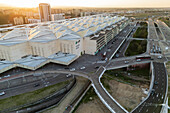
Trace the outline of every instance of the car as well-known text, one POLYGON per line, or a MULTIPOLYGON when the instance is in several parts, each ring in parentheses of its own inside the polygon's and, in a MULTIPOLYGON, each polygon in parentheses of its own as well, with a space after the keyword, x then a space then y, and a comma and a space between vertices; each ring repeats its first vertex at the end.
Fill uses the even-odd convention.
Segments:
POLYGON ((151 91, 151 95, 154 95, 155 93, 155 89, 152 89, 151 91))
POLYGON ((153 83, 156 85, 158 85, 158 82, 156 81, 153 83))
POLYGON ((154 48, 154 53, 156 53, 156 50, 154 48))
POLYGON ((4 90, 3 92, 0 93, 0 96, 6 95, 5 94, 4 90))
POLYGON ((79 68, 82 70, 85 69, 84 65, 83 67, 79 68))
POLYGON ((100 59, 103 61, 106 59, 104 58, 100 59))
POLYGON ((39 85, 41 84, 37 83, 33 85, 35 86, 33 87, 36 87, 41 86, 39 85))
POLYGON ((67 74, 66 76, 67 78, 73 76, 71 74, 67 74))
POLYGON ((142 60, 140 59, 135 60, 138 62, 139 62, 142 60))
POLYGON ((98 69, 99 67, 100 66, 96 66, 95 69, 98 69))
POLYGON ((158 56, 158 59, 162 59, 162 56, 158 56))
POLYGON ((110 45, 108 49, 111 49, 112 47, 112 45, 110 45))
POLYGON ((8 75, 3 77, 7 78, 5 77, 10 77, 10 75, 8 75))
POLYGON ((120 57, 119 56, 118 52, 116 55, 116 58, 120 57))
POLYGON ((65 67, 64 69, 69 69, 69 67, 65 67))
POLYGON ((128 61, 123 62, 126 64, 130 62, 128 61))
POLYGON ((147 87, 145 90, 146 91, 148 91, 147 87))
POLYGON ((75 68, 71 68, 73 69, 70 69, 70 71, 75 71, 75 68))

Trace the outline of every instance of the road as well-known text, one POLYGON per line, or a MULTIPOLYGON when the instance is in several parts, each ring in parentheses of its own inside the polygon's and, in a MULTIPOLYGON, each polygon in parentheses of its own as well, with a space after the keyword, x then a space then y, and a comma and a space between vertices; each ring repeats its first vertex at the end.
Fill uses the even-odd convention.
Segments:
POLYGON ((170 49, 165 49, 168 47, 170 47, 170 42, 167 41, 170 41, 170 28, 164 23, 158 20, 155 20, 155 21, 157 24, 159 28, 159 30, 158 35, 161 36, 162 36, 162 37, 164 41, 165 42, 160 42, 160 45, 164 55, 165 54, 168 56, 166 57, 170 57, 169 52, 170 54, 170 49))
POLYGON ((29 92, 40 89, 44 87, 45 87, 59 83, 67 80, 71 79, 71 77, 66 77, 66 74, 56 74, 56 76, 48 77, 48 78, 46 77, 43 79, 38 80, 33 82, 29 82, 25 84, 18 86, 12 87, 5 89, 0 89, 0 92, 5 91, 6 94, 4 96, 0 96, 0 99, 6 98, 17 95, 22 94, 28 92, 29 92), (40 86, 34 87, 35 84, 40 84, 40 86))
POLYGON ((167 76, 166 69, 164 65, 164 63, 160 63, 154 62, 153 65, 154 83, 157 82, 157 84, 153 84, 153 88, 151 88, 155 90, 155 93, 152 94, 151 91, 148 98, 136 109, 131 113, 160 113, 161 111, 162 106, 160 105, 164 103, 165 96, 166 92, 167 84, 167 76))
MULTIPOLYGON (((156 31, 158 35, 159 40, 164 40, 163 36, 159 28, 159 27, 154 26, 156 27, 156 31)), ((156 22, 155 24, 158 26, 156 22)))
POLYGON ((156 21, 159 27, 162 32, 163 36, 164 34, 165 40, 170 41, 170 28, 163 22, 159 20, 156 21))
MULTIPOLYGON (((123 44, 120 48, 118 52, 116 53, 119 54, 119 59, 121 57, 125 57, 125 53, 129 45, 132 40, 130 39, 129 38, 129 37, 133 37, 134 32, 135 33, 139 25, 139 23, 134 25, 138 26, 136 27, 134 27, 130 33, 127 37, 127 38, 123 44)), ((116 57, 117 56, 113 57, 116 58, 116 57)))
MULTIPOLYGON (((37 74, 52 73, 65 74, 69 73, 73 75, 82 76, 88 79, 92 82, 92 86, 93 86, 97 94, 102 101, 109 109, 112 112, 122 113, 127 112, 118 102, 115 101, 105 89, 102 84, 101 85, 100 79, 105 71, 107 68, 107 70, 114 69, 127 66, 129 65, 143 63, 148 63, 152 61, 158 61, 163 62, 167 59, 163 58, 162 60, 158 60, 157 58, 154 58, 154 60, 143 60, 140 62, 136 62, 136 56, 119 58, 108 61, 102 63, 98 63, 99 60, 100 62, 102 58, 101 53, 103 53, 107 50, 107 55, 106 57, 110 58, 114 55, 121 45, 123 40, 121 37, 126 37, 132 29, 131 28, 130 30, 128 25, 116 38, 113 38, 103 50, 99 52, 99 54, 95 56, 88 55, 84 55, 67 67, 70 69, 65 69, 66 67, 59 65, 56 66, 55 64, 51 66, 47 67, 43 67, 34 71, 30 71, 16 75, 14 75, 8 78, 4 78, 0 81, 4 81, 8 79, 11 79, 19 77, 26 76, 33 74, 37 74), (87 67, 83 70, 79 69, 83 66, 87 67), (70 71, 71 68, 75 68, 75 71, 70 71), (125 60, 126 62, 128 59, 129 63, 125 65, 125 60), (112 45, 112 46, 109 51, 108 47, 111 45, 112 45), (97 70, 96 66, 100 66, 99 70, 98 68, 97 70), (97 72, 93 74, 90 73, 93 72, 97 72), (113 45, 112 42, 112 41, 115 41, 113 45)), ((165 74, 166 70, 162 64, 164 63, 153 63, 154 71, 155 81, 158 81, 158 84, 162 86, 161 87, 160 89, 157 84, 152 87, 155 88, 155 91, 157 95, 150 96, 154 103, 149 104, 153 107, 158 104, 160 104, 156 102, 166 99, 164 97, 160 97, 163 95, 161 94, 165 95, 166 88, 165 83, 160 82, 160 80, 164 80, 164 82, 167 78, 166 77, 162 78, 161 78, 162 73, 165 77, 166 73, 165 74), (160 94, 159 90, 163 87, 164 92, 160 94), (162 98, 164 98, 163 99, 159 99, 162 98)), ((137 111, 142 111, 153 110, 148 107, 148 103, 152 101, 146 101, 134 110, 137 111)), ((156 35, 156 31, 154 27, 153 21, 150 21, 152 22, 148 24, 152 26, 153 27, 149 27, 150 34, 150 38, 157 39, 156 35)), ((159 110, 161 109, 161 105, 158 109, 159 110)), ((143 56, 147 55, 149 54, 143 54, 143 56)))
POLYGON ((95 76, 91 76, 94 77, 93 80, 93 81, 92 85, 95 90, 95 91, 101 100, 111 112, 121 113, 125 113, 124 109, 122 109, 118 103, 119 102, 114 101, 114 100, 110 94, 108 94, 108 93, 103 87, 103 86, 100 81, 100 76, 103 75, 104 71, 105 73, 105 69, 104 67, 100 67, 94 75, 95 76))
POLYGON ((149 33, 148 32, 149 36, 148 34, 149 38, 150 39, 155 41, 151 41, 147 42, 149 43, 148 50, 147 48, 148 52, 148 53, 153 54, 155 54, 156 53, 155 48, 156 46, 159 47, 159 42, 154 40, 159 40, 159 37, 158 37, 154 23, 154 22, 150 17, 148 23, 149 24, 148 28, 149 26, 149 31, 148 29, 149 33))
MULTIPOLYGON (((132 65, 145 63, 149 63, 153 60, 149 59, 141 59, 141 61, 139 62, 136 61, 136 56, 132 56, 134 57, 129 57, 116 60, 110 61, 105 68, 108 70, 118 69, 119 68, 126 67, 132 65), (128 61, 128 63, 125 63, 125 61, 128 61)), ((145 55, 146 54, 142 55, 145 56, 145 55)))

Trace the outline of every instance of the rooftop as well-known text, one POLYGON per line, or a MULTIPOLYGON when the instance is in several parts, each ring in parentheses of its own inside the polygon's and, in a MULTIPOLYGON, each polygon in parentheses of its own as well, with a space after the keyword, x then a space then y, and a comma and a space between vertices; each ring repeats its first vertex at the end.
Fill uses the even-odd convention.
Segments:
POLYGON ((33 55, 29 55, 22 58, 18 60, 13 62, 7 61, 0 61, 0 73, 12 68, 17 67, 15 66, 21 67, 27 69, 35 70, 36 69, 43 66, 44 65, 50 62, 51 62, 64 65, 68 65, 77 59, 78 57, 77 55, 73 54, 59 52, 57 53, 56 53, 46 58, 44 57, 33 55))
POLYGON ((88 17, 84 17, 67 20, 60 22, 60 23, 56 21, 56 23, 53 22, 49 23, 51 22, 45 23, 47 24, 42 23, 33 28, 29 28, 27 24, 27 27, 25 28, 15 28, 11 31, 0 37, 0 45, 10 46, 28 41, 44 43, 46 43, 50 41, 58 39, 67 40, 76 40, 85 37, 87 37, 98 32, 99 31, 111 25, 113 25, 122 20, 126 19, 125 17, 121 17, 113 16, 115 17, 109 16, 98 16, 94 17, 90 16, 88 17))

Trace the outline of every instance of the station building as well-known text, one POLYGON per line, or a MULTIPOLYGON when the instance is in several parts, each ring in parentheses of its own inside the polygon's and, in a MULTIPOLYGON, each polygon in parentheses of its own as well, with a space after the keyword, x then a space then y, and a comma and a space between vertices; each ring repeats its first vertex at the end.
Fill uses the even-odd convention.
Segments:
MULTIPOLYGON (((27 60, 36 57, 40 57, 46 59, 45 63, 49 62, 53 62, 65 65, 68 65, 79 57, 83 54, 87 54, 94 55, 98 53, 106 44, 118 34, 121 30, 127 26, 129 22, 128 18, 117 16, 90 16, 88 17, 78 18, 67 20, 60 22, 55 22, 46 24, 38 25, 33 28, 16 28, 0 38, 0 57, 1 61, 13 62, 13 65, 17 66, 22 67, 20 61, 24 62, 23 59, 27 60), (67 60, 65 59, 69 59, 68 62, 63 62, 67 60), (64 58, 63 61, 59 58, 64 58)), ((24 64, 28 66, 30 65, 24 64)), ((33 61, 35 60, 30 60, 33 61)))

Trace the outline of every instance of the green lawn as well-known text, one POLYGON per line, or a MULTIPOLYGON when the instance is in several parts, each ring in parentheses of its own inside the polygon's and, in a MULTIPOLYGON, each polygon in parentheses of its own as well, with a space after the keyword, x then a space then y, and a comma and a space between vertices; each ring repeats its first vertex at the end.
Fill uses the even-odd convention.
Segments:
MULTIPOLYGON (((132 56, 144 53, 146 50, 147 45, 147 41, 145 40, 132 40, 129 45, 125 53, 125 56, 132 56)), ((145 22, 141 22, 140 24, 141 28, 140 26, 133 35, 134 38, 145 38, 146 39, 148 35, 147 28, 147 23, 145 22)))
POLYGON ((149 74, 148 76, 149 72, 150 74, 149 69, 138 69, 134 70, 131 70, 126 72, 133 74, 135 76, 142 77, 146 79, 149 79, 149 74))
POLYGON ((146 53, 147 41, 145 40, 132 40, 129 45, 125 53, 125 56, 132 56, 144 53, 145 51, 146 53))
POLYGON ((145 38, 146 39, 148 35, 147 28, 147 23, 145 22, 141 22, 140 24, 141 28, 140 26, 133 35, 134 38, 145 38))
POLYGON ((54 93, 68 84, 71 81, 67 81, 63 82, 53 85, 40 89, 30 92, 22 94, 16 96, 8 97, 10 98, 1 99, 0 102, 1 103, 0 106, 0 111, 7 109, 12 108, 26 104, 28 104, 34 102, 35 102, 48 96, 54 93))
POLYGON ((126 83, 133 85, 136 85, 134 84, 141 82, 139 83, 144 83, 144 81, 139 80, 135 80, 129 77, 127 73, 131 73, 131 75, 141 77, 148 79, 149 79, 149 69, 142 68, 144 69, 138 69, 130 71, 126 71, 122 69, 113 70, 109 70, 105 72, 104 76, 103 76, 101 81, 105 88, 109 90, 110 88, 110 87, 107 83, 108 80, 116 80, 121 82, 126 83))

